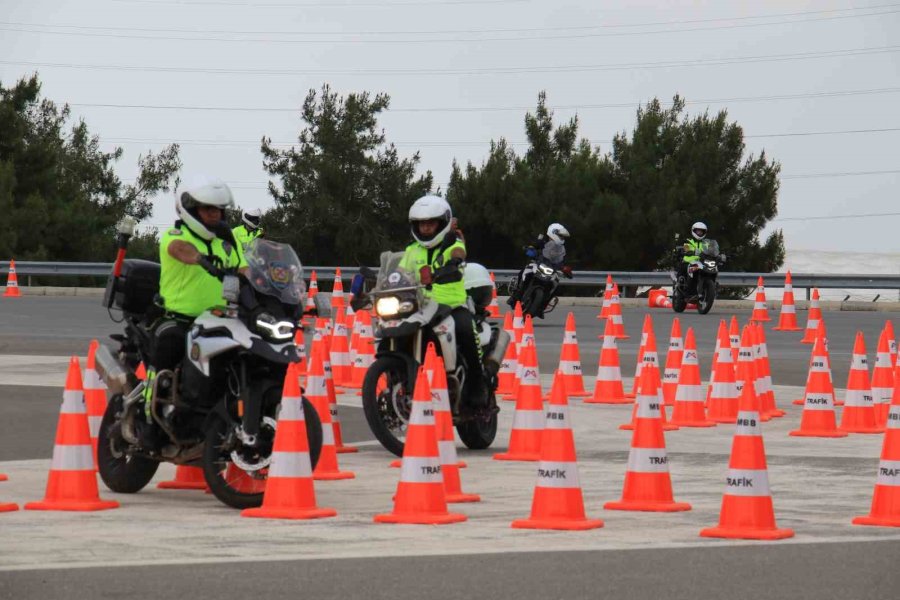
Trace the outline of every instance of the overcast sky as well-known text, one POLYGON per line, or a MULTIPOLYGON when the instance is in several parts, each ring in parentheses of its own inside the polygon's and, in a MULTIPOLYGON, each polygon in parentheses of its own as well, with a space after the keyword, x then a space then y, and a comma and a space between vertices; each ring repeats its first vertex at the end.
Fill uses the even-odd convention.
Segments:
MULTIPOLYGON (((690 113, 724 109, 744 127, 749 154, 764 150, 783 165, 778 219, 769 228, 783 228, 789 249, 900 252, 900 178, 898 101, 900 97, 900 2, 872 0, 865 2, 738 1, 445 0, 0 0, 0 81, 5 85, 38 70, 46 97, 70 104, 109 149, 120 144, 126 151, 116 170, 124 180, 135 176, 137 156, 174 141, 181 143, 185 173, 215 173, 231 184, 242 206, 270 208, 258 145, 261 135, 290 144, 301 126, 298 109, 308 90, 328 82, 341 93, 365 90, 390 94, 393 106, 379 122, 403 153, 421 152, 421 171, 432 170, 437 183, 448 181, 452 160, 482 164, 491 139, 524 140, 523 116, 544 89, 558 122, 578 114, 581 135, 606 152, 614 133, 633 129, 637 104, 655 96, 668 100, 677 92, 688 99, 690 113)), ((172 196, 157 198, 152 223, 169 224, 174 218, 172 196)))

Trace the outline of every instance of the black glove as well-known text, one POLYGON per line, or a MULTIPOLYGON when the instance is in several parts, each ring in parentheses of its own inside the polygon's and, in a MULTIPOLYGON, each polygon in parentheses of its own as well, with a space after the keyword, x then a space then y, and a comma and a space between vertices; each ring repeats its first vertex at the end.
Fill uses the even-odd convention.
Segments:
POLYGON ((459 268, 463 261, 460 257, 453 257, 443 266, 434 271, 432 278, 433 283, 443 284, 457 282, 462 280, 463 274, 459 268))
POLYGON ((222 269, 217 266, 206 256, 201 255, 199 259, 197 264, 203 268, 206 272, 220 280, 224 278, 225 273, 222 269))

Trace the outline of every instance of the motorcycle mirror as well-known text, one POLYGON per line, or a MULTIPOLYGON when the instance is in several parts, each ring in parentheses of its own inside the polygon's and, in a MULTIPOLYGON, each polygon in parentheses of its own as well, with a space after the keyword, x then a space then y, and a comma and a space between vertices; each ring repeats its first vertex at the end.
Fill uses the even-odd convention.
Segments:
POLYGON ((226 275, 223 279, 223 298, 230 303, 236 304, 238 302, 240 290, 240 285, 239 278, 234 275, 226 275))
POLYGON ((330 299, 327 295, 321 294, 317 294, 313 299, 317 317, 330 318, 332 315, 332 308, 330 299))

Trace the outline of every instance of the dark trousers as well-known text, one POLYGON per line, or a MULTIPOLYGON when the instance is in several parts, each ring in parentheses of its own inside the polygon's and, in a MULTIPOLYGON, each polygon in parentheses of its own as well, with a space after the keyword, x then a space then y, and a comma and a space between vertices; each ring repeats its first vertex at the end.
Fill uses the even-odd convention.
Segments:
POLYGON ((468 366, 468 381, 472 383, 483 376, 482 360, 480 354, 478 342, 476 338, 473 316, 466 306, 460 306, 453 309, 451 314, 454 320, 457 339, 457 349, 465 359, 468 366))
POLYGON ((186 335, 192 323, 181 319, 171 319, 167 318, 160 321, 154 329, 152 356, 151 362, 156 371, 167 370, 173 370, 181 363, 185 356, 186 335))

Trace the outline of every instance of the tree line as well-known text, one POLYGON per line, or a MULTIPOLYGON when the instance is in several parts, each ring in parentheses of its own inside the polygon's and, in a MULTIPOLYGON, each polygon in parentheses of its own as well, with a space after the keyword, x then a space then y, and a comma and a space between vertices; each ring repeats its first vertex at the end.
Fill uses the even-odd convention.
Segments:
MULTIPOLYGON (((525 260, 521 249, 552 222, 563 222, 573 235, 567 245, 571 264, 577 270, 651 270, 669 267, 676 236, 688 234, 693 221, 705 221, 729 258, 728 270, 770 272, 784 263, 784 243, 780 231, 761 239, 760 231, 777 213, 780 164, 764 154, 747 154, 741 126, 728 118, 727 111, 687 115, 684 99, 676 95, 667 107, 655 98, 638 108, 632 131, 617 133, 607 153, 578 135, 578 117, 557 124, 542 91, 535 108, 523 117, 528 148, 519 155, 504 138, 490 141, 488 157, 479 165, 454 163, 447 190, 435 190, 432 173, 418 174, 419 152, 403 157, 378 124, 378 117, 390 108, 390 96, 363 92, 340 96, 327 85, 308 93, 299 112, 299 132, 295 146, 277 149, 268 136, 260 140, 262 167, 277 183, 268 184, 275 206, 262 217, 268 237, 291 244, 305 264, 334 265, 376 264, 381 251, 402 249, 410 239, 406 213, 414 200, 426 193, 440 193, 448 199, 466 237, 470 258, 493 268, 519 268, 525 260)), ((137 180, 125 184, 114 172, 123 151, 101 152, 99 136, 90 133, 83 119, 71 125, 69 108, 41 98, 37 74, 6 88, 0 81, 0 213, 0 257, 27 260, 106 261, 114 258, 113 235, 116 222, 126 214, 142 220, 152 215, 152 198, 170 198, 182 167, 177 143, 139 158, 137 180)), ((146 229, 137 236, 130 253, 152 259, 158 255, 156 232, 146 229)))

